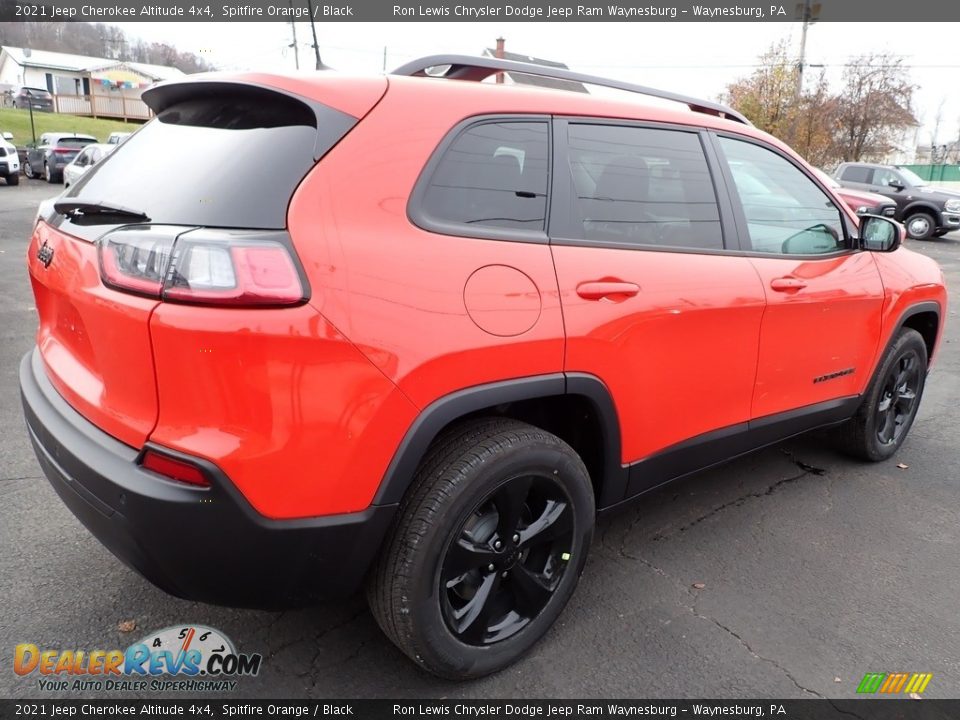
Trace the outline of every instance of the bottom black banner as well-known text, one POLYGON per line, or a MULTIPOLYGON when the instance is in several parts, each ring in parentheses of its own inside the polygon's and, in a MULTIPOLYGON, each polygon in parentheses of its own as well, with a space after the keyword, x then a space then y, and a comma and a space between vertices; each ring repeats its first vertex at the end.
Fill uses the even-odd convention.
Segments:
POLYGON ((637 700, 489 700, 283 700, 75 700, 0 700, 0 718, 92 718, 141 717, 228 718, 269 717, 361 718, 373 720, 432 717, 463 718, 481 720, 528 720, 532 718, 772 718, 788 720, 837 718, 869 720, 957 719, 960 715, 960 700, 865 699, 861 700, 637 700))

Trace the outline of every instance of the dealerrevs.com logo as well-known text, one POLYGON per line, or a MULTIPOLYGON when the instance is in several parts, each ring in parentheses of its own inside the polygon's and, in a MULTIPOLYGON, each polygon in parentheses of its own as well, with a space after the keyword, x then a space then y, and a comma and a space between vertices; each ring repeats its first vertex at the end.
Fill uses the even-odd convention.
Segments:
POLYGON ((263 655, 238 653, 232 641, 216 629, 198 625, 182 625, 169 627, 146 636, 123 650, 42 649, 33 643, 23 643, 16 646, 14 653, 14 670, 17 675, 28 677, 36 676, 39 691, 186 691, 232 691, 237 687, 237 677, 258 675, 263 655))

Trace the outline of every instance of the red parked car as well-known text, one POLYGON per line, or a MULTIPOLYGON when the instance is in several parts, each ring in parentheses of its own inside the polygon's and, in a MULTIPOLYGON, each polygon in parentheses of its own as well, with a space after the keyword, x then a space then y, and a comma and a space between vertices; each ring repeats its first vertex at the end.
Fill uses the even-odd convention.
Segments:
POLYGON ((916 413, 947 309, 942 274, 934 261, 900 247, 903 227, 883 217, 856 217, 796 154, 728 108, 705 101, 566 71, 490 58, 438 56, 411 63, 388 77, 203 75, 154 87, 143 94, 157 117, 41 211, 27 251, 40 321, 36 345, 19 370, 24 410, 39 462, 63 501, 110 550, 161 588, 178 596, 233 605, 263 605, 355 591, 365 579, 372 612, 390 639, 424 669, 451 678, 475 677, 501 669, 527 651, 560 615, 584 567, 597 514, 617 508, 661 484, 810 429, 825 426, 843 448, 866 460, 885 460, 903 443, 916 413), (640 101, 477 82, 501 70, 632 90, 640 101), (272 147, 272 162, 250 169, 246 148, 272 147), (678 101, 669 109, 642 104, 644 94, 678 101), (185 148, 194 160, 189 166, 157 147, 185 148))
POLYGON ((812 168, 818 179, 844 201, 848 207, 859 215, 870 214, 893 218, 896 212, 896 204, 888 198, 882 195, 843 187, 839 182, 825 172, 817 168, 812 168))

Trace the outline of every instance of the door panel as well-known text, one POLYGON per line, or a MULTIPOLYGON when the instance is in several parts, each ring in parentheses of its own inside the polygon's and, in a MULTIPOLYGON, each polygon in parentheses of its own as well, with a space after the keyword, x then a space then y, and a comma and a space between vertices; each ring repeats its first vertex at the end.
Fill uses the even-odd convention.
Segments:
POLYGON ((696 435, 749 420, 757 358, 757 345, 765 300, 756 273, 746 258, 739 257, 554 245, 553 252, 561 294, 567 338, 565 371, 595 374, 606 383, 614 399, 621 426, 624 464, 635 461, 696 435), (576 289, 584 283, 598 281, 631 283, 640 288, 632 298, 614 294, 607 298, 583 299, 576 289))
MULTIPOLYGON (((606 383, 615 402, 622 434, 622 463, 632 463, 695 436, 749 420, 765 294, 755 270, 746 257, 724 254, 724 220, 729 220, 729 206, 718 202, 700 135, 697 131, 569 120, 555 123, 555 193, 550 232, 566 332, 565 371, 594 374, 606 383)), ((631 493, 645 489, 643 481, 631 484, 631 493)))
POLYGON ((859 394, 867 382, 879 339, 883 289, 875 262, 869 253, 860 252, 826 259, 750 258, 766 288, 767 307, 762 326, 755 393, 752 414, 756 418, 836 398, 859 394), (777 290, 773 286, 784 277, 797 282, 795 287, 777 290))
POLYGON ((873 255, 855 250, 842 211, 795 161, 764 145, 728 137, 717 138, 719 156, 727 164, 741 231, 741 244, 753 252, 750 261, 760 278, 767 302, 761 329, 756 384, 751 414, 754 419, 860 393, 865 386, 880 335, 880 316, 883 300, 883 288, 873 255))

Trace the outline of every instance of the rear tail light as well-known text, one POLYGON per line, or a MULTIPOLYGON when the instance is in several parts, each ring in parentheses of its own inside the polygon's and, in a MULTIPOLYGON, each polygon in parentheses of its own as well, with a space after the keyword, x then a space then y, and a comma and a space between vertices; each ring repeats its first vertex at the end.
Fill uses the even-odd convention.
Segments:
POLYGON ((173 480, 199 487, 210 487, 211 483, 201 469, 192 463, 147 449, 141 459, 141 467, 173 480))
POLYGON ((239 233, 207 230, 175 236, 165 235, 150 228, 142 230, 122 230, 106 234, 98 244, 102 280, 107 285, 116 289, 177 302, 214 305, 243 306, 287 306, 302 303, 306 297, 298 266, 290 249, 282 241, 239 233))
POLYGON ((53 149, 53 152, 57 154, 65 154, 76 153, 78 149, 72 148, 57 147, 53 149))

